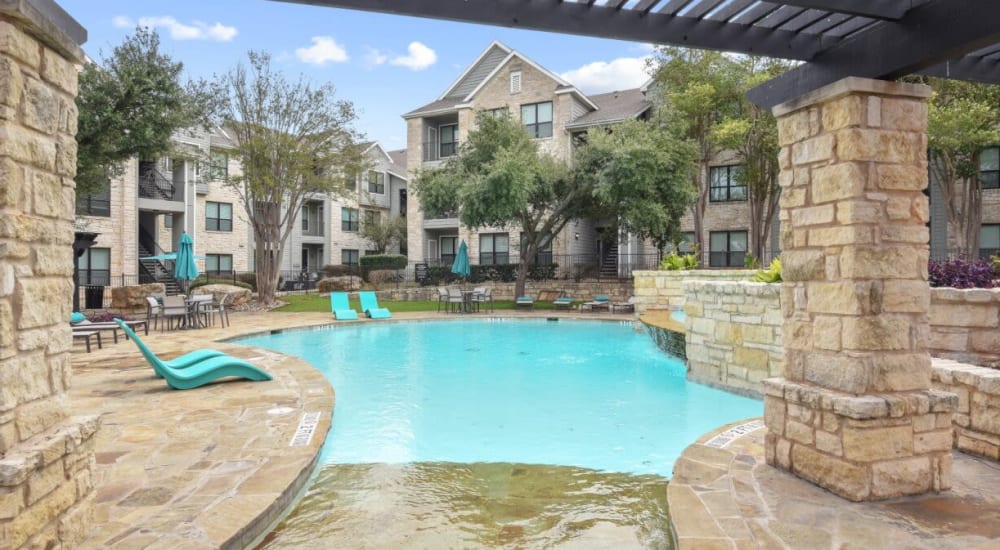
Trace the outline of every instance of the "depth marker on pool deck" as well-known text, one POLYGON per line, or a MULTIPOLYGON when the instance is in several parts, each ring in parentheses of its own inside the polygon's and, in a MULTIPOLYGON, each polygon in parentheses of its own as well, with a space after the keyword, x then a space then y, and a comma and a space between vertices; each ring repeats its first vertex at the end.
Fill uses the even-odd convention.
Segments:
POLYGON ((303 413, 296 431, 291 441, 290 446, 305 446, 309 444, 318 424, 321 412, 303 413))
POLYGON ((713 437, 703 444, 710 447, 721 448, 725 447, 737 438, 764 427, 764 420, 755 420, 747 423, 735 426, 713 437))

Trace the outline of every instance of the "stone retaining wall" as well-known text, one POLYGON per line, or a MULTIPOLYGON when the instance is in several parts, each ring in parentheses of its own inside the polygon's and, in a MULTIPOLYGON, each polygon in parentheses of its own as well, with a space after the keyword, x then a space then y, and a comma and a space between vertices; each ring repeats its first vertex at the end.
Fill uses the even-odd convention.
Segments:
POLYGON ((763 379, 782 375, 783 355, 781 332, 782 317, 779 302, 780 285, 746 282, 706 281, 684 281, 682 287, 686 305, 686 354, 688 362, 688 378, 699 382, 757 396, 761 395, 760 383, 763 379))
POLYGON ((682 289, 682 283, 687 280, 726 281, 747 281, 752 275, 754 270, 683 270, 679 271, 633 271, 637 313, 643 313, 649 309, 667 309, 676 310, 683 309, 685 304, 685 295, 682 289))
POLYGON ((931 355, 967 363, 995 368, 1000 368, 1000 288, 992 289, 974 289, 962 290, 950 288, 932 288, 931 293, 930 317, 931 331, 928 347, 931 355))
POLYGON ((953 417, 954 447, 963 451, 995 460, 1000 460, 1000 370, 964 364, 945 359, 935 359, 933 363, 932 378, 932 388, 958 395, 958 405, 953 417))
MULTIPOLYGON (((525 293, 538 300, 542 293, 555 293, 555 298, 560 293, 564 293, 578 300, 588 301, 597 295, 608 295, 615 301, 625 301, 632 292, 632 285, 630 281, 587 281, 552 280, 548 281, 530 281, 526 283, 525 293)), ((385 300, 425 301, 438 299, 437 287, 433 286, 426 287, 400 288, 396 289, 390 288, 378 291, 379 298, 385 300)), ((491 288, 494 300, 514 300, 514 283, 488 283, 468 283, 460 286, 466 287, 483 286, 491 288)))

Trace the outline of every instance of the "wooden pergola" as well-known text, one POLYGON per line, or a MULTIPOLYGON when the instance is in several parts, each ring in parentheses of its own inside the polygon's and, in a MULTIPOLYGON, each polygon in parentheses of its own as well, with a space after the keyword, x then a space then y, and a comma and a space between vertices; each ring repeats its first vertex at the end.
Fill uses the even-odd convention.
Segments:
POLYGON ((914 73, 1000 84, 1000 2, 989 0, 793 0, 771 1, 749 0, 277 0, 282 1, 598 37, 768 56, 801 61, 805 64, 751 91, 748 97, 757 104, 770 107, 848 76, 890 80, 914 73))

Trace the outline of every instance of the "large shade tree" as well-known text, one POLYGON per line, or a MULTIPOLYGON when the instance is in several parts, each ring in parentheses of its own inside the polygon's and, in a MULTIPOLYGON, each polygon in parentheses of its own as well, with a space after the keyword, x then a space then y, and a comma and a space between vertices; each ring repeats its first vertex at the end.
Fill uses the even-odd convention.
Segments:
POLYGON ((431 216, 458 211, 460 222, 474 230, 484 227, 503 227, 520 230, 521 235, 515 295, 523 295, 528 271, 540 249, 573 219, 589 217, 606 217, 609 212, 621 228, 662 240, 676 230, 680 215, 689 203, 687 172, 691 162, 689 149, 652 127, 636 123, 617 127, 609 134, 605 129, 591 130, 575 156, 578 163, 573 167, 539 150, 520 123, 507 117, 479 116, 476 128, 470 131, 458 155, 451 157, 442 168, 420 172, 413 183, 425 213, 431 216))
POLYGON ((250 51, 247 64, 242 63, 221 77, 218 83, 222 107, 222 123, 231 133, 235 142, 234 152, 242 162, 242 175, 229 178, 229 184, 239 196, 254 235, 254 255, 259 301, 265 304, 273 303, 278 282, 284 247, 305 201, 315 194, 336 195, 343 193, 346 176, 361 172, 363 161, 359 134, 353 127, 356 115, 351 101, 335 99, 335 89, 332 84, 314 85, 301 76, 293 81, 273 69, 269 55, 250 51))
POLYGON ((205 81, 181 83, 183 66, 159 50, 160 40, 156 32, 140 26, 107 56, 99 61, 85 64, 79 73, 79 89, 76 101, 78 112, 76 193, 80 197, 91 196, 106 189, 109 180, 122 174, 125 161, 134 158, 154 158, 172 152, 174 145, 171 136, 179 130, 194 127, 207 122, 215 105, 205 81))

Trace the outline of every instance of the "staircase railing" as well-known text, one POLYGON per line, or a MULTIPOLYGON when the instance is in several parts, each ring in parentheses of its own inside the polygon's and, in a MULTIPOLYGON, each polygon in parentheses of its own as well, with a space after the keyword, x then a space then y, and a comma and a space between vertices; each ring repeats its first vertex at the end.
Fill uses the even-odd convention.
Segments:
MULTIPOLYGON (((153 279, 159 282, 166 280, 173 280, 174 264, 174 260, 147 260, 140 257, 139 261, 141 268, 151 275, 153 279)), ((152 255, 161 255, 166 253, 156 242, 152 235, 145 228, 139 227, 139 244, 141 248, 148 252, 152 252, 152 255)))
POLYGON ((177 189, 172 180, 163 175, 156 167, 154 163, 144 163, 140 163, 139 174, 139 196, 143 198, 147 198, 172 201, 177 200, 177 189))

